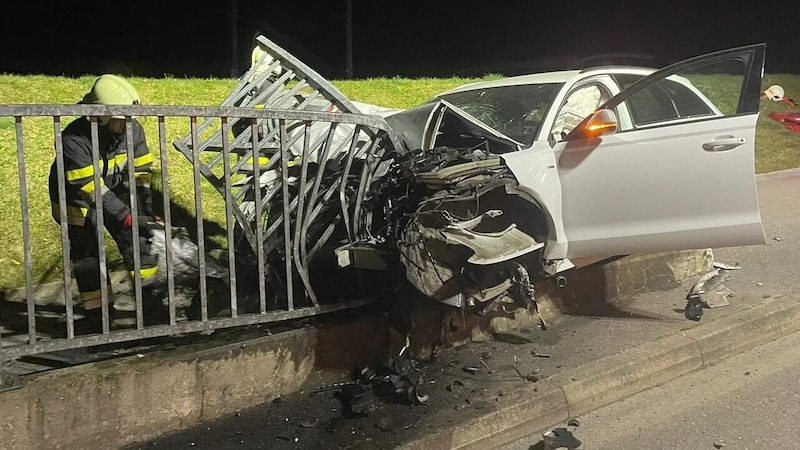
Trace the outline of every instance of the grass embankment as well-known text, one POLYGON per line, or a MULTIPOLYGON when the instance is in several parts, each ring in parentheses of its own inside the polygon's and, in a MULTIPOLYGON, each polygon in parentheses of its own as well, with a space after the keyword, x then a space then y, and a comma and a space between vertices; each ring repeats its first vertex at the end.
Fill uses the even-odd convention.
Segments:
MULTIPOLYGON (((47 181, 50 166, 54 157, 52 119, 24 119, 24 140, 32 246, 34 283, 39 283, 58 278, 61 271, 60 231, 50 215, 47 181)), ((0 120, 0 208, 0 235, 3 243, 0 247, 0 290, 24 285, 23 249, 17 156, 14 119, 3 116, 0 120)), ((350 99, 396 108, 412 107, 442 91, 475 80, 458 78, 446 79, 406 79, 392 78, 333 82, 350 99)), ((0 75, 0 104, 72 104, 78 101, 91 86, 95 76, 77 78, 0 75)), ((231 79, 156 79, 132 78, 146 104, 214 106, 219 104, 237 83, 231 79)), ((784 103, 765 102, 761 103, 762 113, 758 123, 756 149, 756 171, 760 173, 800 166, 800 135, 789 131, 767 117, 768 112, 788 110, 784 103)), ((188 124, 168 121, 166 141, 169 160, 170 193, 174 202, 192 212, 194 203, 192 169, 187 160, 170 146, 172 141, 188 132, 188 124)), ((224 208, 221 198, 208 184, 203 183, 204 219, 224 223, 224 208)), ((800 77, 793 75, 765 75, 763 82, 764 88, 776 83, 784 86, 787 93, 800 93, 800 77)), ((143 120, 151 149, 158 151, 158 134, 156 120, 143 120)), ((117 257, 115 247, 109 240, 107 249, 112 260, 117 257)), ((157 185, 161 168, 156 167, 155 179, 157 185)))

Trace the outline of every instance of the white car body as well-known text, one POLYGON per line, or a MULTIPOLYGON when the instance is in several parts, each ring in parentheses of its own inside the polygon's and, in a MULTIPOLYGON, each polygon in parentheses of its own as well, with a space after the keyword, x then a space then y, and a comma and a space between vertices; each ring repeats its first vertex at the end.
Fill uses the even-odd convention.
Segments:
MULTIPOLYGON (((549 229, 543 256, 548 260, 602 256, 683 249, 758 244, 764 242, 754 178, 754 146, 757 105, 725 114, 680 72, 697 66, 708 67, 702 58, 742 61, 741 53, 763 53, 763 47, 752 46, 730 51, 693 59, 688 66, 675 65, 661 72, 652 69, 628 67, 606 67, 528 75, 470 84, 440 94, 437 98, 451 103, 455 94, 474 93, 481 95, 508 88, 556 84, 560 85, 532 141, 522 143, 517 139, 507 138, 519 146, 519 151, 503 152, 500 156, 518 181, 517 186, 506 189, 537 204, 548 215, 549 229), (570 93, 592 84, 603 86, 610 98, 625 90, 614 80, 621 75, 642 78, 655 74, 655 79, 681 86, 680 96, 694 96, 693 103, 701 102, 708 110, 693 117, 679 117, 639 124, 625 101, 612 105, 619 124, 616 132, 590 139, 552 139, 551 131, 570 93), (719 149, 713 146, 716 141, 736 144, 719 149)), ((746 60, 759 69, 742 64, 743 83, 739 98, 759 93, 760 79, 746 79, 761 71, 758 56, 746 60)), ((437 145, 432 112, 418 145, 429 152, 437 145)), ((475 109, 475 104, 469 104, 463 110, 475 109)))

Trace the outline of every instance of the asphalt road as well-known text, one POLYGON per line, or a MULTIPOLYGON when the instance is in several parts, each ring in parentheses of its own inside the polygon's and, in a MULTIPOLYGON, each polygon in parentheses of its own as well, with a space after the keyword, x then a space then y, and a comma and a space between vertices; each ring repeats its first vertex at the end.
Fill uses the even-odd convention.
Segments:
MULTIPOLYGON (((667 449, 800 449, 800 333, 796 333, 740 354, 721 363, 676 379, 578 418, 579 426, 567 428, 582 442, 581 450, 612 449, 616 450, 667 449)), ((500 448, 504 450, 541 449, 541 434, 537 434, 500 448)))

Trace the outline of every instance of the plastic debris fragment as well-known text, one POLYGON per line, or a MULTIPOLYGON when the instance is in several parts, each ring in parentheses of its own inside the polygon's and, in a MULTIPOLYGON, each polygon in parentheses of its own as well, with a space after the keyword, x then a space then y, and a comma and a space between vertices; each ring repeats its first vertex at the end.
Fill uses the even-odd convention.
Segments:
POLYGON ((552 450, 561 448, 565 448, 570 450, 579 448, 581 446, 582 442, 576 438, 570 431, 565 428, 556 428, 542 434, 545 450, 552 450))

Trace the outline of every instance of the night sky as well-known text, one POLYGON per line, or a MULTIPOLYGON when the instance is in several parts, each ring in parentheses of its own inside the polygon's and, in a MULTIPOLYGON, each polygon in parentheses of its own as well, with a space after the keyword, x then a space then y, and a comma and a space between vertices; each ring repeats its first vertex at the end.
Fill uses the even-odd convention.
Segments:
MULTIPOLYGON (((353 57, 355 77, 480 75, 490 71, 511 74, 585 66, 592 63, 636 63, 659 67, 674 61, 720 49, 760 42, 767 42, 767 73, 800 73, 800 5, 793 1, 662 1, 655 3, 644 1, 589 2, 585 1, 405 1, 353 0, 353 57)), ((2 46, 0 73, 35 73, 73 76, 108 72, 151 77, 225 77, 246 70, 255 33, 262 33, 329 78, 345 77, 345 1, 256 1, 252 0, 111 2, 107 1, 37 2, 32 0, 5 5, 5 24, 0 31, 2 46), (236 3, 236 56, 235 63, 231 11, 236 3)))

